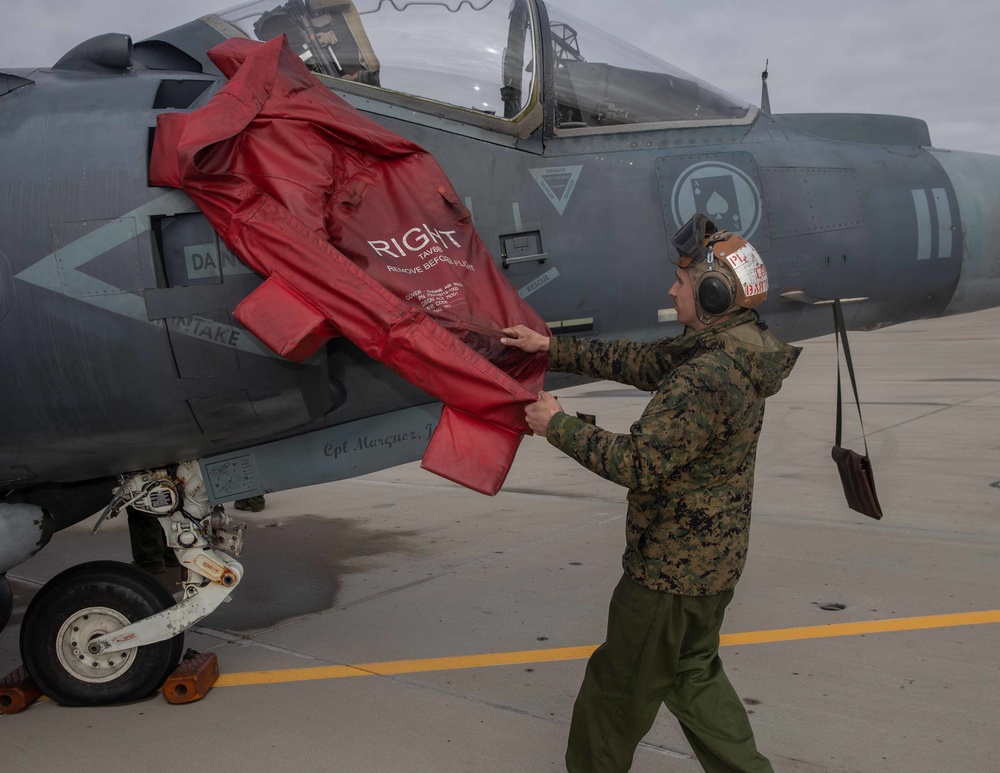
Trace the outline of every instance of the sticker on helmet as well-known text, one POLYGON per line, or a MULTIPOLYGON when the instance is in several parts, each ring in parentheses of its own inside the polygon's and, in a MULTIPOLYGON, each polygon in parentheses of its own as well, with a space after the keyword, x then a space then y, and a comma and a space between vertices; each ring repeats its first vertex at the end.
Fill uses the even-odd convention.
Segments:
POLYGON ((733 270, 742 286, 744 294, 748 299, 758 295, 766 295, 768 288, 768 280, 765 266, 760 256, 754 247, 747 242, 734 252, 721 257, 733 270))

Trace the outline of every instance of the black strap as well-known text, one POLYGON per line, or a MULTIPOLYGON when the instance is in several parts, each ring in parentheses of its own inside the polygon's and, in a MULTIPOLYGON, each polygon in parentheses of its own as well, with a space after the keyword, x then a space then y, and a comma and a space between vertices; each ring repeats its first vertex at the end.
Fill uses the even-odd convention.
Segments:
POLYGON ((840 339, 842 338, 845 358, 859 415, 865 450, 865 457, 869 457, 855 375, 847 337, 847 331, 843 316, 842 308, 840 300, 834 300, 833 309, 835 325, 835 339, 837 343, 837 362, 838 366, 837 383, 837 412, 835 446, 841 446, 842 436, 842 398, 840 364, 840 339))

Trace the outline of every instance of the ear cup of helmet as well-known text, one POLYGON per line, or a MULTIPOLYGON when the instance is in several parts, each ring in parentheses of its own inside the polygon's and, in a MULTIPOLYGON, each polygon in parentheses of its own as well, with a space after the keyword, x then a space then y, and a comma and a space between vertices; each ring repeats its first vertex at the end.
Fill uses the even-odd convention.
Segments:
POLYGON ((696 289, 699 306, 709 315, 720 315, 728 311, 734 300, 733 289, 724 274, 718 271, 710 271, 702 275, 696 289))

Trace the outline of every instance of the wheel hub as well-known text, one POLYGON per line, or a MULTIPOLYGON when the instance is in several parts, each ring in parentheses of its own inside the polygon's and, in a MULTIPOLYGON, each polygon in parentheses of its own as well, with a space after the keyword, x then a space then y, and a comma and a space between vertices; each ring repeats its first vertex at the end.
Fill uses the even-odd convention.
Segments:
POLYGON ((95 655, 88 648, 89 642, 127 626, 131 623, 122 613, 108 607, 89 607, 72 614, 62 625, 57 635, 56 652, 62 667, 82 681, 90 683, 103 683, 117 678, 129 668, 135 660, 137 648, 95 655))

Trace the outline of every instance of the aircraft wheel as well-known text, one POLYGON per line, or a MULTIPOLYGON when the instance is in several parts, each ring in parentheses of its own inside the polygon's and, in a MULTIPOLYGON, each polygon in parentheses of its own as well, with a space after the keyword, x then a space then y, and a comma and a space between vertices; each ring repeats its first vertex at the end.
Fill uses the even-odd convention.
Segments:
POLYGON ((46 695, 64 705, 98 705, 139 699, 156 690, 177 665, 183 646, 183 633, 164 641, 130 649, 93 656, 86 651, 87 642, 154 614, 174 604, 174 599, 164 586, 144 571, 127 564, 109 561, 96 561, 75 566, 54 577, 38 592, 25 613, 21 628, 20 645, 23 661, 27 671, 46 695))
POLYGON ((5 628, 11 616, 13 609, 13 594, 8 580, 5 574, 0 574, 0 632, 5 628))

